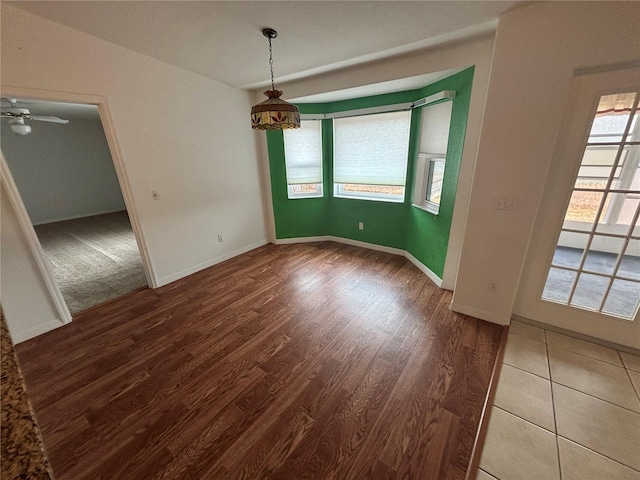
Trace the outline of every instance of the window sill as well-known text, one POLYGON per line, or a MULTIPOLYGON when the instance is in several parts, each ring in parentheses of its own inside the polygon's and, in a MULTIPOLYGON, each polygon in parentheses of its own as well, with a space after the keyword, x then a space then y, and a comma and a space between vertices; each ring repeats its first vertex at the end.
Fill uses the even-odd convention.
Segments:
POLYGON ((304 195, 288 196, 288 200, 311 199, 314 198, 323 198, 323 196, 322 194, 314 195, 316 194, 312 195, 304 195))
POLYGON ((334 194, 334 198, 340 198, 352 200, 361 200, 381 202, 390 203, 404 203, 404 199, 393 199, 386 197, 375 197, 363 195, 354 195, 334 194))
POLYGON ((420 205, 413 203, 412 202, 412 206, 418 209, 425 211, 434 215, 437 216, 439 212, 439 207, 434 206, 430 205, 420 205))

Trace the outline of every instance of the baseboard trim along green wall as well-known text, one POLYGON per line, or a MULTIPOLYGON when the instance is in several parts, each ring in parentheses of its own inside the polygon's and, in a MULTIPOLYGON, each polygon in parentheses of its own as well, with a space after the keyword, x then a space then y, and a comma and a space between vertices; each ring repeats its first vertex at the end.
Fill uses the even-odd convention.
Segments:
POLYGON ((330 241, 383 252, 405 257, 412 263, 440 288, 452 290, 452 288, 443 284, 442 279, 429 269, 411 254, 407 251, 391 247, 387 247, 371 243, 328 235, 324 236, 304 237, 295 238, 276 239, 274 244, 278 245, 330 241))
POLYGON ((297 104, 302 114, 324 114, 412 102, 445 90, 454 90, 456 94, 453 100, 451 124, 440 207, 437 215, 413 206, 415 169, 419 151, 421 107, 412 110, 405 195, 404 202, 394 203, 333 197, 333 124, 331 119, 322 120, 323 177, 324 195, 318 198, 288 199, 284 151, 283 131, 266 131, 276 238, 276 243, 302 241, 309 238, 338 241, 346 240, 366 244, 366 248, 384 247, 406 256, 441 287, 448 247, 459 172, 466 129, 474 70, 473 66, 451 76, 419 89, 321 104, 297 104), (358 222, 364 222, 364 230, 358 228, 358 222))

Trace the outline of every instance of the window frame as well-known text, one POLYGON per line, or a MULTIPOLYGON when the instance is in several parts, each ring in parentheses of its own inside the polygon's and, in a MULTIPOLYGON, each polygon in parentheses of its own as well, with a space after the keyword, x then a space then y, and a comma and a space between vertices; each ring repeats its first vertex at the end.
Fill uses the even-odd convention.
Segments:
POLYGON ((389 203, 404 203, 406 199, 409 159, 409 153, 411 149, 411 126, 412 118, 411 109, 397 109, 395 110, 389 110, 364 113, 356 113, 332 118, 333 141, 332 166, 334 174, 333 179, 333 197, 346 199, 375 201, 389 203), (408 126, 406 152, 405 177, 403 185, 375 185, 382 187, 398 187, 402 188, 402 193, 397 195, 391 194, 368 192, 353 192, 344 190, 344 185, 359 185, 368 186, 373 184, 357 183, 340 183, 335 181, 336 157, 335 141, 336 121, 340 119, 389 114, 392 113, 405 112, 409 112, 408 119, 408 126))
MULTIPOLYGON (((580 150, 584 159, 585 152, 592 147, 615 148, 617 153, 610 169, 605 186, 601 188, 589 188, 576 186, 583 160, 575 168, 575 178, 555 242, 552 256, 546 264, 546 273, 537 297, 540 301, 604 315, 621 320, 632 322, 640 309, 640 304, 636 304, 635 312, 628 317, 616 312, 606 310, 608 297, 616 280, 640 284, 640 280, 627 276, 619 271, 631 240, 640 241, 640 235, 635 231, 640 211, 640 205, 637 206, 629 225, 617 224, 620 211, 606 212, 603 224, 599 221, 602 215, 608 195, 614 195, 611 202, 614 206, 614 198, 635 198, 640 195, 639 191, 630 187, 634 176, 630 173, 623 175, 622 170, 631 170, 637 168, 640 159, 636 157, 626 158, 619 176, 619 186, 613 186, 617 169, 620 165, 625 149, 629 147, 640 146, 640 141, 637 136, 640 129, 637 116, 640 115, 640 90, 636 88, 622 91, 600 91, 591 109, 591 117, 589 129, 582 138, 580 150), (603 142, 593 142, 591 130, 597 116, 597 107, 604 96, 632 92, 634 96, 628 119, 619 140, 603 142), (571 198, 575 192, 593 192, 602 194, 592 222, 571 220, 567 221, 566 216, 571 204, 571 198), (612 270, 607 272, 597 270, 589 266, 587 261, 591 252, 600 250, 591 247, 607 239, 623 241, 622 245, 617 248, 616 259, 612 270), (561 245, 562 234, 585 235, 587 238, 577 265, 569 266, 554 262, 556 248, 567 245, 561 245), (604 278, 607 283, 597 307, 592 307, 574 302, 582 275, 604 278), (551 293, 547 293, 547 285, 554 269, 572 274, 571 288, 566 299, 553 298, 551 293), (614 216, 616 224, 610 223, 614 216), (632 138, 632 127, 634 132, 636 136, 632 138)), ((637 155, 637 151, 632 152, 637 155)))
MULTIPOLYGON (((375 201, 390 203, 404 203, 406 192, 406 185, 400 188, 403 188, 402 194, 397 195, 380 193, 362 192, 354 192, 350 191, 345 193, 343 189, 345 185, 351 185, 353 184, 335 183, 334 181, 334 187, 333 194, 334 198, 338 198, 375 201)), ((378 185, 384 187, 388 185, 378 185)), ((365 185, 364 183, 359 185, 365 185)))
MULTIPOLYGON (((435 215, 439 214, 441 202, 433 202, 427 199, 433 187, 433 168, 437 162, 441 162, 446 169, 446 155, 438 154, 430 154, 420 152, 417 159, 414 197, 412 206, 426 211, 435 215)), ((444 185, 444 167, 442 184, 444 185)))
POLYGON ((320 142, 320 148, 319 152, 320 156, 320 173, 321 183, 306 183, 290 184, 289 179, 286 148, 286 134, 288 130, 283 131, 283 141, 285 182, 287 189, 287 198, 290 200, 318 198, 324 197, 324 168, 323 129, 322 120, 316 119, 306 119, 302 118, 300 122, 318 122, 319 126, 320 142), (302 185, 315 185, 317 192, 295 192, 294 189, 302 185))
POLYGON ((287 195, 290 200, 296 199, 315 198, 320 198, 324 197, 323 183, 317 183, 315 184, 287 184, 287 195), (292 190, 296 187, 301 185, 315 185, 318 191, 317 193, 305 192, 296 192, 292 190))

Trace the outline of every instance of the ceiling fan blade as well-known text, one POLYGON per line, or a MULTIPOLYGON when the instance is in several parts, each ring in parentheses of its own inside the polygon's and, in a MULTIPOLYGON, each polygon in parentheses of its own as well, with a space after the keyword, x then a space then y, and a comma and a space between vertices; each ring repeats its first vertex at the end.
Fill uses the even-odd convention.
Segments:
POLYGON ((52 116, 48 116, 30 115, 30 119, 32 120, 48 122, 53 123, 65 124, 69 123, 69 120, 59 118, 59 117, 52 116))

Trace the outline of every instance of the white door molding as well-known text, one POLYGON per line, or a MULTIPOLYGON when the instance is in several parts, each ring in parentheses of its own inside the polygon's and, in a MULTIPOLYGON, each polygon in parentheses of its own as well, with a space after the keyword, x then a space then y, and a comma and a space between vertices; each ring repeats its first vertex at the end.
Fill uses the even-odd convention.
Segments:
POLYGON ((18 220, 20 228, 25 237, 38 269, 49 292, 52 300, 59 315, 60 320, 65 324, 70 323, 72 319, 71 314, 66 303, 49 267, 48 261, 37 236, 9 169, 3 154, 0 151, 0 173, 2 186, 6 191, 13 210, 18 220))
MULTIPOLYGON (((148 247, 142 228, 124 161, 115 131, 115 124, 106 97, 98 95, 27 88, 7 85, 2 85, 0 94, 4 97, 11 97, 36 99, 48 101, 87 104, 94 105, 98 107, 100 117, 124 200, 135 237, 138 245, 147 282, 151 288, 155 288, 159 285, 154 267, 149 254, 148 247)), ((38 248, 43 256, 42 248, 38 240, 38 248)))

